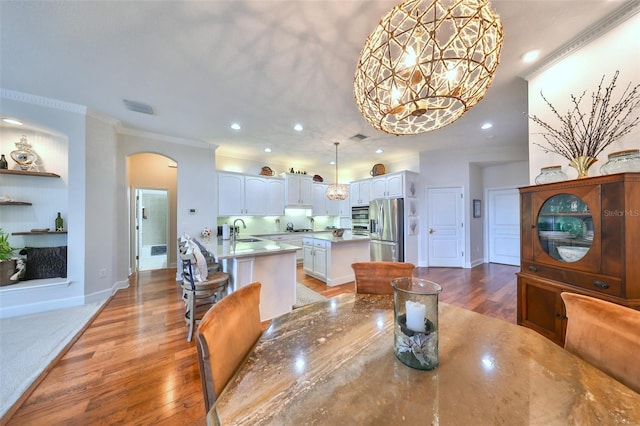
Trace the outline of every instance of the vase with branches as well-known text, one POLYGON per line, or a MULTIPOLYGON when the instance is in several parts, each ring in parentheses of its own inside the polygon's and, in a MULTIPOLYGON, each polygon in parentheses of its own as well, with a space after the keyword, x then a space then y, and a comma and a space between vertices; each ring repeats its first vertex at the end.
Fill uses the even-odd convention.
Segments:
POLYGON ((542 97, 553 113, 560 122, 560 126, 555 127, 546 122, 536 115, 529 115, 530 119, 542 127, 545 131, 540 133, 547 142, 548 146, 534 142, 547 152, 553 152, 566 158, 570 161, 569 165, 577 169, 579 178, 587 177, 589 167, 597 161, 597 156, 611 144, 630 132, 634 127, 640 123, 640 115, 634 113, 640 104, 640 84, 633 86, 629 83, 617 101, 612 98, 619 72, 617 70, 610 84, 603 89, 604 74, 596 92, 592 93, 591 109, 586 113, 579 107, 587 91, 578 96, 571 94, 571 106, 566 113, 561 114, 541 92, 542 97))

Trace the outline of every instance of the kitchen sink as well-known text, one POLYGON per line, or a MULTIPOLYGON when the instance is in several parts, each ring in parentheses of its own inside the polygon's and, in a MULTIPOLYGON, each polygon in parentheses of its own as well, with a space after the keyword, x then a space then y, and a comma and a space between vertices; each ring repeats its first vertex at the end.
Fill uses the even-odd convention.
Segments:
POLYGON ((257 242, 262 241, 261 239, 253 238, 239 238, 234 241, 239 242, 257 242))

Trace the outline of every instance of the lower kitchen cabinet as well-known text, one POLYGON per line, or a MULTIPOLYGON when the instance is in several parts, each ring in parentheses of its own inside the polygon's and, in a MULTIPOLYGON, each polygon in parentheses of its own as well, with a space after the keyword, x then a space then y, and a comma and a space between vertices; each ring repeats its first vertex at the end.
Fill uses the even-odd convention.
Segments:
POLYGON ((303 243, 303 265, 305 273, 323 281, 326 281, 327 275, 327 241, 318 240, 313 238, 304 238, 303 243))
POLYGON ((270 240, 292 245, 293 245, 299 248, 296 252, 296 261, 299 263, 303 261, 303 235, 295 234, 276 234, 274 235, 263 235, 262 237, 270 240))
POLYGON ((365 237, 360 238, 347 236, 334 238, 330 235, 325 236, 305 237, 303 243, 303 265, 306 274, 325 282, 329 287, 354 281, 355 277, 351 264, 355 262, 370 261, 369 238, 365 237))

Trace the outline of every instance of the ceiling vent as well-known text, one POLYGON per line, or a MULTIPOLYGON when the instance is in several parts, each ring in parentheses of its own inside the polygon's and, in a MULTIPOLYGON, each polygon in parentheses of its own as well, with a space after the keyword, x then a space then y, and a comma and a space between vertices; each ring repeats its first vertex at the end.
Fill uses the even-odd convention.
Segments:
POLYGON ((355 141, 361 141, 367 138, 368 138, 368 136, 361 134, 357 134, 349 138, 350 140, 355 141))
POLYGON ((150 115, 154 115, 154 111, 152 107, 149 105, 139 102, 124 99, 123 101, 126 108, 132 111, 146 114, 150 115))

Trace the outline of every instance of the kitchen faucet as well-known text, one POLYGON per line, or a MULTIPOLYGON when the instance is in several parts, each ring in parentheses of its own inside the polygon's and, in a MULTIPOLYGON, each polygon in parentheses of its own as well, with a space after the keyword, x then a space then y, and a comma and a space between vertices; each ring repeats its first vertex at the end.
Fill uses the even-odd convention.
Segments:
POLYGON ((240 221, 242 224, 244 229, 246 229, 246 225, 243 219, 239 218, 238 218, 233 221, 232 245, 233 244, 235 244, 236 240, 236 234, 240 233, 239 232, 239 230, 236 226, 236 222, 240 221))

